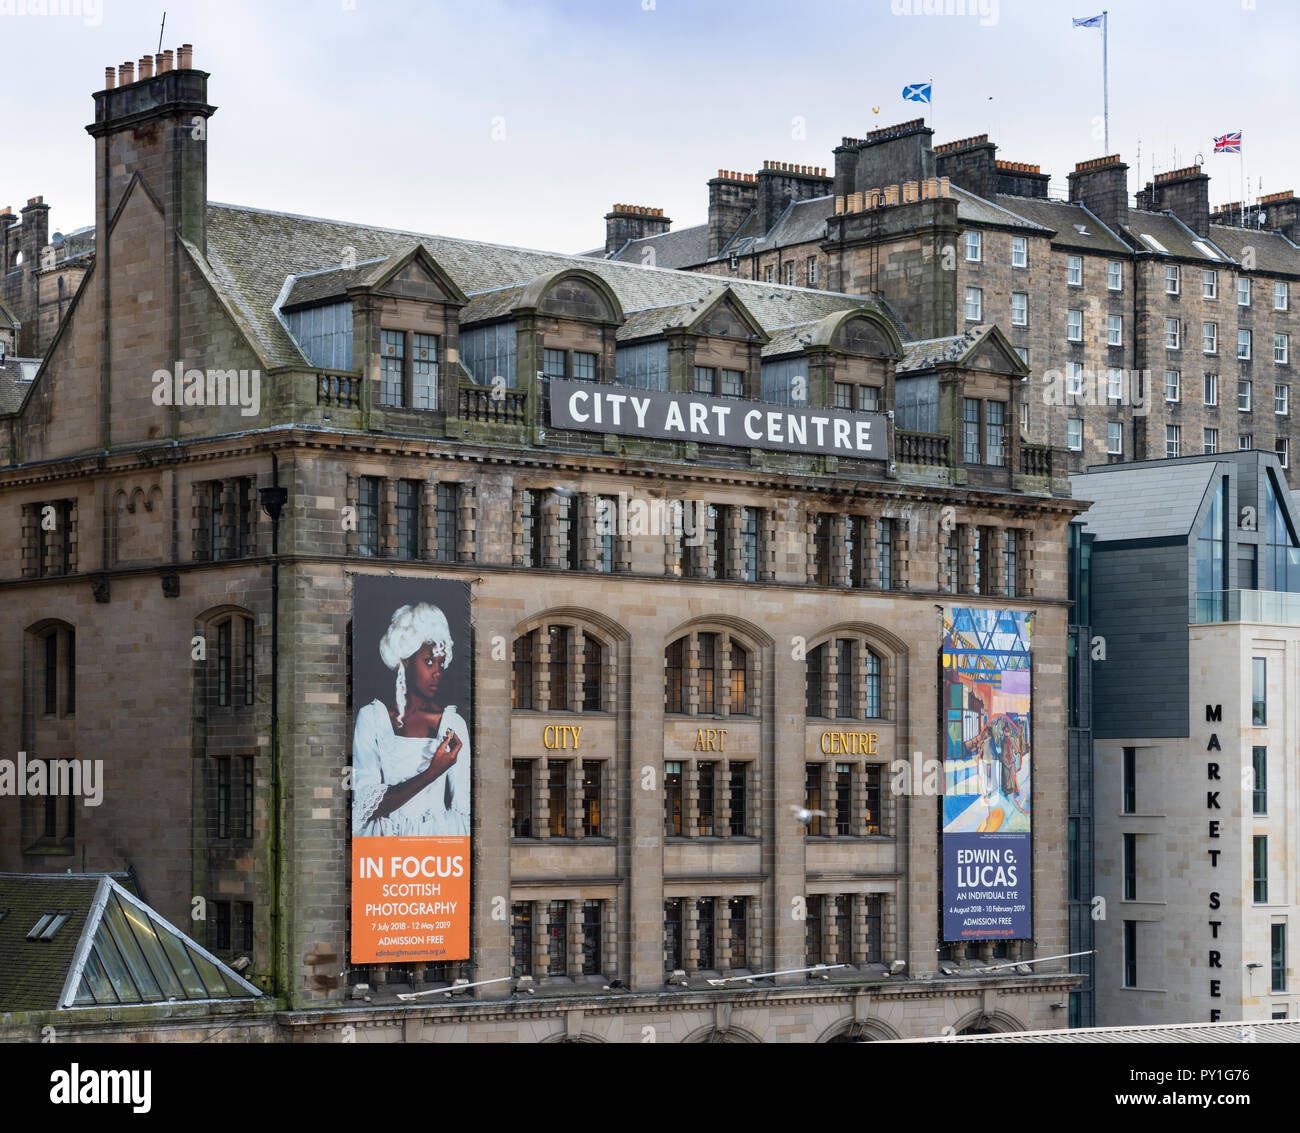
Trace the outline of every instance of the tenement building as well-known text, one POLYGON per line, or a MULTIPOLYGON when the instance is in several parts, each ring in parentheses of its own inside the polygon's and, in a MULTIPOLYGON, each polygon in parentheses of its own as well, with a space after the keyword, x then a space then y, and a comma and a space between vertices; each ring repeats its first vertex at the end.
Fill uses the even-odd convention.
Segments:
MULTIPOLYGON (((1092 540, 1092 632, 1101 644, 1091 664, 1095 768, 1093 817, 1095 849, 1096 1018, 1100 1025, 1296 1018, 1298 1006, 1292 929, 1300 900, 1293 842, 1298 812, 1295 719, 1300 620, 1300 518, 1273 454, 1239 452, 1100 468, 1072 477, 1076 495, 1093 503, 1083 519, 1092 540)), ((1071 845, 1071 877, 1090 865, 1071 845)))
POLYGON ((887 300, 919 338, 949 336, 983 324, 998 324, 1030 370, 1030 389, 1021 404, 1020 429, 1028 439, 1067 448, 1074 471, 1091 464, 1259 449, 1275 453, 1286 470, 1293 445, 1291 338, 1300 333, 1293 290, 1300 279, 1300 200, 1289 191, 1210 210, 1208 177, 1199 165, 1160 173, 1130 197, 1127 167, 1117 154, 1081 161, 1068 176, 1068 200, 1049 195, 1050 176, 1033 163, 1001 160, 986 134, 932 147, 932 130, 917 120, 847 139, 834 151, 834 170, 767 160, 755 174, 722 168, 708 183, 707 223, 675 230, 659 209, 617 204, 606 217, 606 245, 586 255, 697 271, 729 278, 820 288, 887 300))
POLYGON ((0 209, 0 353, 3 349, 11 322, 13 339, 7 353, 38 357, 49 347, 80 283, 93 261, 94 228, 86 228, 67 234, 49 231, 49 206, 42 196, 35 196, 16 215, 10 205, 0 209))
MULTIPOLYGON (((131 875, 139 899, 284 1008, 246 1022, 289 1038, 671 1041, 835 1041, 1065 1026, 1073 988, 1066 898, 1067 528, 1083 507, 1070 498, 1066 453, 1021 435, 1028 369, 1003 330, 867 297, 849 274, 754 280, 546 253, 207 201, 208 78, 184 48, 110 70, 95 97, 96 255, 38 369, 0 417, 0 725, 10 762, 102 761, 102 799, 38 791, 0 795, 0 871, 131 875)), ((108 1022, 109 991, 54 1021, 107 1034, 165 1026, 197 1035, 218 1029, 178 1002, 130 1024, 108 1022)), ((955 198, 938 189, 917 203, 956 225, 955 198)), ((2 1018, 16 1034, 50 1016, 2 1018)))

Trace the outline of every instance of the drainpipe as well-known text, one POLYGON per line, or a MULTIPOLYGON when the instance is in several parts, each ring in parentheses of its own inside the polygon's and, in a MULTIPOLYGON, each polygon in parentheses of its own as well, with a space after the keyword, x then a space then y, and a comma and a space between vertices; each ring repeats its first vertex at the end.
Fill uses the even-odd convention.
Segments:
POLYGON ((278 654, 279 588, 279 521, 287 496, 287 490, 279 485, 278 456, 272 453, 272 485, 259 489, 260 501, 272 524, 272 545, 271 676, 271 734, 270 738, 271 832, 272 863, 271 878, 271 959, 272 994, 279 995, 281 988, 281 946, 282 928, 281 905, 281 817, 279 768, 280 756, 278 698, 279 677, 278 654))

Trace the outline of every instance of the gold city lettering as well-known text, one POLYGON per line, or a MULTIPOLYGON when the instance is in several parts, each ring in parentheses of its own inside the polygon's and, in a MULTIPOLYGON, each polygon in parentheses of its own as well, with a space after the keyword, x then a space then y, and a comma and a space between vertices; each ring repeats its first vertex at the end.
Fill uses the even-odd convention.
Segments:
POLYGON ((579 746, 579 737, 583 726, 561 725, 547 725, 543 731, 543 739, 544 747, 548 750, 577 750, 579 746))
POLYGON ((727 729, 698 729, 693 751, 724 751, 724 743, 727 729))
POLYGON ((877 733, 851 733, 826 731, 820 734, 820 748, 823 754, 867 755, 878 755, 877 747, 878 737, 877 733))

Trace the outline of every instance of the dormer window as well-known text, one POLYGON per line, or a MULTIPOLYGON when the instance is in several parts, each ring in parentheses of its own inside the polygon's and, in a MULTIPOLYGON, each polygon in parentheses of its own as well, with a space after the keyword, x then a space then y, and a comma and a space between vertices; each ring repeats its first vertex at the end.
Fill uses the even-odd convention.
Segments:
POLYGON ((397 330, 381 330, 381 345, 380 405, 433 410, 438 409, 438 336, 397 330))

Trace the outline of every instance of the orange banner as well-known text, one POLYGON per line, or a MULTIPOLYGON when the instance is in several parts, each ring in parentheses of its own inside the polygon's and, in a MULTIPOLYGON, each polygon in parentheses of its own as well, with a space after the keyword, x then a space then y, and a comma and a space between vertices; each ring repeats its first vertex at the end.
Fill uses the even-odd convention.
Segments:
POLYGON ((371 836, 352 839, 352 924, 351 957, 353 963, 434 962, 469 959, 470 839, 466 837, 371 836))

